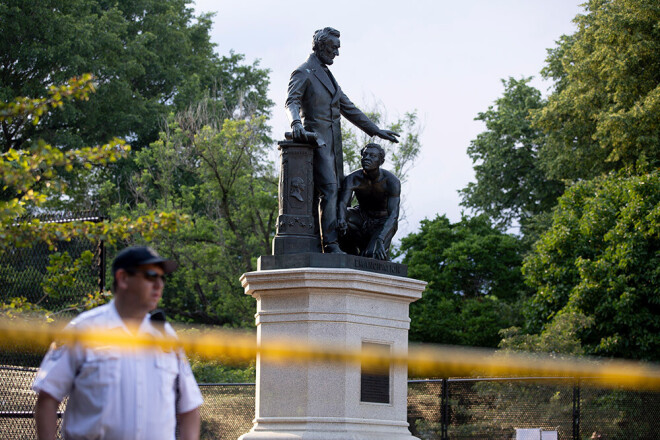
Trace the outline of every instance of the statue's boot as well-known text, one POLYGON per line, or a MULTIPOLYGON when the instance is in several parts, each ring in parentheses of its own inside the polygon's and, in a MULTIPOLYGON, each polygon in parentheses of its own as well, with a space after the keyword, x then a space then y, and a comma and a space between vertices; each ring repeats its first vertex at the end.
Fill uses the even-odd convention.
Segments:
POLYGON ((343 251, 342 251, 337 243, 329 243, 325 245, 324 246, 324 253, 339 254, 347 254, 343 251))

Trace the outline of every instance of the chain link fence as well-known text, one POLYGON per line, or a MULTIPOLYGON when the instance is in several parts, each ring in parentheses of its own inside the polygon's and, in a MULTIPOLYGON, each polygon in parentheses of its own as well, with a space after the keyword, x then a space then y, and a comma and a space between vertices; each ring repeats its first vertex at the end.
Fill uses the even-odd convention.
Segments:
POLYGON ((660 393, 605 389, 592 386, 588 379, 576 380, 552 378, 481 378, 477 379, 456 379, 409 381, 408 396, 408 419, 412 433, 422 439, 471 439, 496 439, 509 440, 515 437, 516 429, 540 428, 547 431, 556 431, 558 439, 575 440, 591 439, 594 432, 604 440, 657 440, 660 436, 660 393))
POLYGON ((255 384, 250 383, 246 384, 199 384, 204 398, 204 403, 200 409, 201 419, 200 439, 205 440, 236 440, 241 435, 249 431, 252 426, 252 422, 254 418, 255 398, 255 384))
MULTIPOLYGON (((36 438, 36 434, 34 418, 34 408, 37 396, 30 388, 37 372, 37 367, 24 367, 0 365, 0 439, 23 440, 32 440, 36 438)), ((61 421, 61 415, 66 405, 66 398, 60 405, 58 413, 58 438, 62 438, 59 436, 61 421)))
POLYGON ((457 439, 511 439, 517 428, 541 428, 547 430, 557 430, 560 438, 568 439, 573 438, 573 386, 570 381, 553 379, 511 379, 454 379, 431 381, 411 382, 409 392, 409 414, 412 429, 422 438, 457 439), (432 403, 428 401, 430 395, 437 395, 439 402, 435 406, 439 411, 439 416, 422 417, 418 415, 423 407, 432 403), (421 403, 417 397, 421 396, 421 403))
MULTIPOLYGON (((42 308, 52 314, 67 315, 68 311, 72 317, 79 312, 72 307, 90 294, 103 291, 105 282, 105 250, 103 242, 94 243, 84 239, 57 242, 57 249, 50 250, 45 243, 34 243, 30 246, 16 248, 0 253, 0 305, 4 304, 0 314, 10 317, 21 313, 38 314, 42 308), (48 269, 57 266, 64 267, 64 272, 57 270, 48 269), (78 260, 88 264, 74 265, 78 260)), ((21 218, 20 221, 28 221, 36 219, 43 223, 66 223, 76 221, 100 222, 102 218, 97 212, 88 210, 72 213, 50 213, 37 216, 21 218)), ((38 367, 45 352, 35 354, 9 350, 0 352, 0 366, 38 367)))
MULTIPOLYGON (((24 298, 31 303, 53 312, 57 312, 66 309, 70 303, 78 301, 91 292, 96 292, 104 288, 105 255, 103 242, 93 243, 86 239, 73 239, 69 241, 61 241, 57 243, 57 249, 50 250, 45 243, 35 243, 27 247, 15 248, 0 254, 0 302, 8 302, 13 298, 24 298), (74 277, 58 277, 47 269, 57 262, 66 267, 67 262, 72 262, 91 252, 91 264, 77 269, 74 277)), ((75 213, 47 214, 21 219, 28 220, 37 219, 43 223, 66 223, 76 221, 100 222, 103 218, 93 211, 82 211, 75 213)))
MULTIPOLYGON (((0 304, 5 304, 1 311, 7 317, 34 310, 34 306, 55 313, 66 314, 71 305, 92 292, 104 290, 105 268, 105 251, 103 242, 93 243, 85 239, 75 240, 59 242, 56 250, 51 250, 45 243, 34 243, 29 246, 16 248, 0 253, 0 304), (58 263, 65 265, 76 261, 82 257, 91 263, 80 267, 72 277, 59 277, 54 273, 48 268, 58 263)), ((0 350, 0 439, 25 440, 36 438, 33 414, 36 396, 30 389, 38 367, 45 353, 45 348, 42 353, 25 352, 20 350, 0 350)), ((22 222, 36 219, 43 223, 66 223, 74 221, 100 222, 103 218, 95 211, 87 211, 50 213, 17 219, 22 222)), ((59 405, 62 412, 66 404, 66 400, 59 405)), ((61 416, 58 420, 58 433, 61 420, 61 416)))
MULTIPOLYGON (((556 431, 560 440, 587 440, 596 432, 604 440, 656 440, 660 431, 660 393, 602 389, 591 387, 588 380, 577 382, 566 379, 544 378, 485 378, 481 379, 460 379, 409 381, 408 394, 408 418, 411 434, 424 440, 467 439, 514 440, 516 428, 541 428, 545 430, 556 431)), ((201 440, 235 440, 251 428, 254 415, 255 385, 244 384, 199 384, 205 401, 201 408, 201 440)), ((33 412, 36 396, 30 389, 37 369, 0 366, 0 439, 35 439, 33 412)), ((62 412, 67 402, 63 402, 59 408, 62 412)))

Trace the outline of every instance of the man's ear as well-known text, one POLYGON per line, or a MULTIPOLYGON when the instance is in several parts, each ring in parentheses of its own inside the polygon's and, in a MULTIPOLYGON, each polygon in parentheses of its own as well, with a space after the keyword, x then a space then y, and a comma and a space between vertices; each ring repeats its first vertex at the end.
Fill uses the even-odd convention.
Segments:
POLYGON ((115 274, 115 278, 117 289, 118 290, 125 289, 127 286, 128 277, 130 274, 124 269, 118 269, 115 274))

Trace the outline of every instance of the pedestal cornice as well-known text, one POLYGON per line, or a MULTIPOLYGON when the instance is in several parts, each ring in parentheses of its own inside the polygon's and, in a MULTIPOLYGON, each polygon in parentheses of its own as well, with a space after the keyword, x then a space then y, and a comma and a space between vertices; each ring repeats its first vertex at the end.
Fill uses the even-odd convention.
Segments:
POLYGON ((257 295, 270 294, 277 294, 279 290, 284 290, 290 294, 291 290, 300 289, 316 289, 350 291, 394 297, 398 297, 409 302, 415 301, 421 298, 426 282, 414 279, 349 269, 302 268, 292 269, 266 270, 250 272, 243 275, 240 280, 245 290, 245 293, 257 298, 257 295))

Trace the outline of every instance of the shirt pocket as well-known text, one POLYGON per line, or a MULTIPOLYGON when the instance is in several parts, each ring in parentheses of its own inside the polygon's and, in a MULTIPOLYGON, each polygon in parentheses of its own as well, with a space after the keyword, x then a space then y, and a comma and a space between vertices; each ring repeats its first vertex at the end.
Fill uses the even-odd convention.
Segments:
POLYGON ((79 369, 74 384, 74 390, 71 397, 75 400, 77 407, 81 408, 86 414, 96 414, 99 424, 103 417, 113 406, 113 398, 119 390, 120 366, 120 352, 115 349, 100 347, 85 349, 84 360, 79 369))
POLYGON ((104 347, 88 348, 85 354, 85 360, 78 375, 78 380, 80 381, 103 385, 114 385, 118 383, 120 375, 120 351, 114 348, 104 347))
POLYGON ((173 401, 175 393, 175 384, 178 373, 178 362, 177 355, 173 352, 161 352, 156 355, 155 363, 156 367, 156 371, 160 379, 161 384, 160 388, 163 398, 168 401, 172 400, 173 401))

